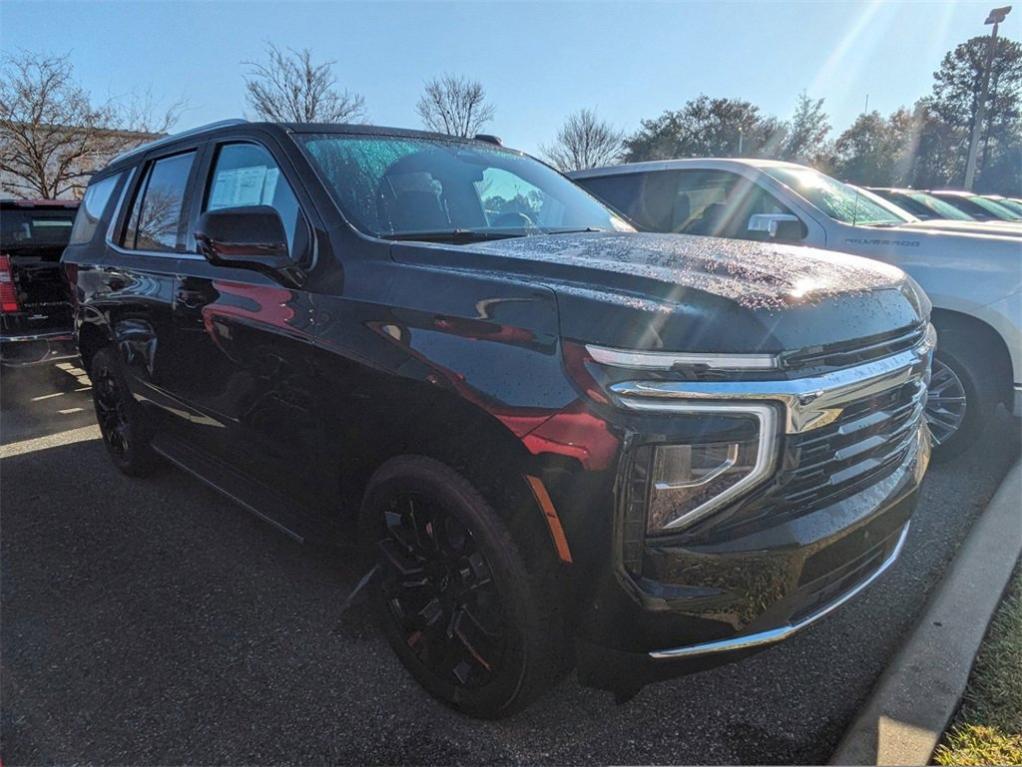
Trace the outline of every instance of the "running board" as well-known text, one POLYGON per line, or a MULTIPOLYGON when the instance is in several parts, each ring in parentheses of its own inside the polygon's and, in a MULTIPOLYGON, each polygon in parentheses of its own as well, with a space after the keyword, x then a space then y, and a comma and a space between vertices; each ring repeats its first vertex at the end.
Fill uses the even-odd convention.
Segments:
POLYGON ((323 534, 311 520, 316 519, 316 512, 283 497, 273 488, 238 471, 220 459, 172 434, 158 433, 151 442, 152 449, 169 462, 193 476, 300 543, 322 538, 323 534))

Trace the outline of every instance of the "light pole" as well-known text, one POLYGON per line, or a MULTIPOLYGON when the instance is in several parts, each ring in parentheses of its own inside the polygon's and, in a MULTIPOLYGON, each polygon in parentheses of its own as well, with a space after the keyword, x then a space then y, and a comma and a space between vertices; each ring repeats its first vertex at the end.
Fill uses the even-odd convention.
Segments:
POLYGON ((981 91, 971 134, 965 176, 964 185, 967 190, 972 190, 974 180, 980 136, 985 116, 989 85, 990 75, 996 48, 996 42, 999 23, 1003 22, 1012 9, 1011 5, 1000 8, 992 9, 984 23, 994 25, 989 39, 987 57, 982 79, 981 91))

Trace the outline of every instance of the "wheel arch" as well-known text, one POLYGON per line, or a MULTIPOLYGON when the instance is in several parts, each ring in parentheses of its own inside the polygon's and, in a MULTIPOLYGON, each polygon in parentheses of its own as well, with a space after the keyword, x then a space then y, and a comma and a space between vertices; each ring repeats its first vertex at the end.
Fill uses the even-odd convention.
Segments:
POLYGON ((989 371, 993 374, 999 402, 1010 403, 1013 396, 1013 378, 1011 357, 1006 343, 1000 334, 986 322, 966 314, 954 310, 934 308, 931 315, 931 320, 938 332, 938 350, 940 345, 940 334, 951 332, 964 334, 975 340, 989 355, 989 371))
POLYGON ((79 323, 77 331, 77 347, 83 363, 83 369, 88 372, 91 366, 92 359, 98 350, 112 343, 112 338, 105 325, 99 322, 86 320, 79 323))

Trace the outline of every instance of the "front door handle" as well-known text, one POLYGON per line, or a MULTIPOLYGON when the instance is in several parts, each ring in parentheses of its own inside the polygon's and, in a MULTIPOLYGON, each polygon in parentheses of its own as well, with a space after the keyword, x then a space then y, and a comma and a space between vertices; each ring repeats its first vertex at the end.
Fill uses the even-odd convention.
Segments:
POLYGON ((209 296, 204 290, 181 288, 176 291, 175 299, 175 303, 187 309, 197 309, 209 303, 209 296))

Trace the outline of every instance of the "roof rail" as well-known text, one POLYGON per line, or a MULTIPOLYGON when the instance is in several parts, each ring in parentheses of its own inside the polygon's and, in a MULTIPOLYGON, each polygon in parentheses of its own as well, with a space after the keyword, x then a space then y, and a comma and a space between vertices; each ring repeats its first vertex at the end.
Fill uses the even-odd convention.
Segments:
POLYGON ((246 124, 247 120, 239 118, 233 118, 213 122, 163 137, 140 145, 119 154, 111 160, 111 164, 129 157, 177 140, 209 130, 237 125, 246 124))

